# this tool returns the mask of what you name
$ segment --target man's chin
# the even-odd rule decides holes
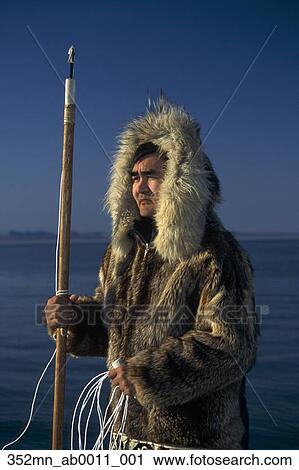
[[[145,217],[152,218],[154,214],[154,211],[150,208],[140,207],[139,210],[140,216]]]

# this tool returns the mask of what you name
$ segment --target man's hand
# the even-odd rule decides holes
[[[78,312],[76,312],[75,302],[79,297],[76,295],[72,295],[68,297],[64,296],[54,296],[48,299],[45,309],[45,321],[52,335],[55,333],[56,329],[61,327],[64,328],[72,329],[77,322],[78,318]]]
[[[135,395],[135,389],[133,385],[126,377],[126,365],[120,365],[119,367],[111,369],[109,372],[108,377],[112,380],[112,384],[115,386],[119,386],[121,391],[126,395],[130,395],[133,396]]]

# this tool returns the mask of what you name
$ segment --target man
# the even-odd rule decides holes
[[[125,431],[123,437],[127,447],[221,449],[248,449],[248,417],[245,394],[245,374],[254,364],[259,331],[255,311],[252,269],[249,260],[231,233],[224,228],[214,210],[215,204],[220,201],[220,188],[218,179],[208,158],[202,150],[198,124],[181,108],[161,101],[144,116],[131,122],[121,137],[107,197],[107,206],[113,221],[112,240],[105,253],[99,275],[100,281],[93,298],[73,296],[68,300],[56,297],[49,299],[46,311],[49,332],[52,336],[58,325],[68,324],[68,351],[75,355],[98,355],[106,357],[113,386],[119,385],[121,391],[130,396]],[[112,370],[112,363],[120,357],[124,363]],[[76,320],[72,322],[75,305],[80,307]],[[63,303],[67,304],[69,315]]]

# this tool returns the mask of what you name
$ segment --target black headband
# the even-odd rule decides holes
[[[134,164],[139,160],[146,155],[156,153],[159,151],[158,146],[155,145],[151,142],[147,142],[140,145],[135,152],[133,159],[133,162]]]

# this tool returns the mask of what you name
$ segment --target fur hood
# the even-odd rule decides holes
[[[111,183],[106,198],[106,206],[112,218],[113,229],[112,242],[112,249],[116,257],[124,258],[131,248],[132,241],[128,235],[132,229],[135,221],[140,218],[138,209],[131,193],[131,179],[130,172],[133,166],[133,156],[139,145],[149,141],[158,146],[163,153],[167,153],[168,159],[166,172],[160,188],[159,201],[155,217],[157,235],[154,240],[154,246],[163,260],[171,262],[180,261],[188,258],[200,249],[208,217],[213,211],[214,204],[220,201],[220,188],[218,179],[210,161],[202,149],[199,133],[199,125],[183,108],[171,104],[162,97],[145,115],[134,119],[120,136],[119,143],[111,173]]]

